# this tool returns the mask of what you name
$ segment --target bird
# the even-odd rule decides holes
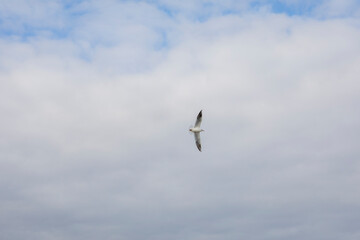
[[[201,147],[200,132],[204,131],[204,130],[200,128],[202,120],[202,110],[198,113],[197,118],[195,124],[195,126],[190,128],[189,131],[193,133],[195,133],[194,134],[196,145],[199,151],[201,152]]]

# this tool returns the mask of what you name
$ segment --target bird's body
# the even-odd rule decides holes
[[[201,152],[201,147],[200,132],[204,131],[204,130],[200,128],[202,120],[202,110],[201,110],[198,115],[196,121],[195,125],[194,127],[189,129],[189,131],[194,133],[195,141],[196,141],[196,145],[199,151]]]
[[[195,128],[191,128],[188,130],[194,133],[200,133],[200,132],[205,130],[198,128],[193,127]]]

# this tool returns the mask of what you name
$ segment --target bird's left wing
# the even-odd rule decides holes
[[[201,110],[198,115],[196,120],[195,127],[196,128],[200,128],[200,127],[202,120],[202,110]]]

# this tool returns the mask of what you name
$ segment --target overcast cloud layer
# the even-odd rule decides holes
[[[79,1],[2,0],[0,7],[0,238],[10,240],[74,240],[87,239],[180,240],[299,239],[360,240],[360,124],[360,43],[360,3],[355,0],[305,1],[295,0],[231,1],[154,0],[142,1]],[[202,153],[198,152],[188,128],[202,108],[203,114]]]

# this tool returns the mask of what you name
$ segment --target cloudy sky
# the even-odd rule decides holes
[[[139,0],[135,1],[117,0],[0,0],[0,238],[10,240],[81,240],[129,240],[243,240],[301,239],[351,240],[360,239],[360,110],[360,3],[356,0]],[[198,151],[188,129],[203,108],[202,138],[203,152]]]

